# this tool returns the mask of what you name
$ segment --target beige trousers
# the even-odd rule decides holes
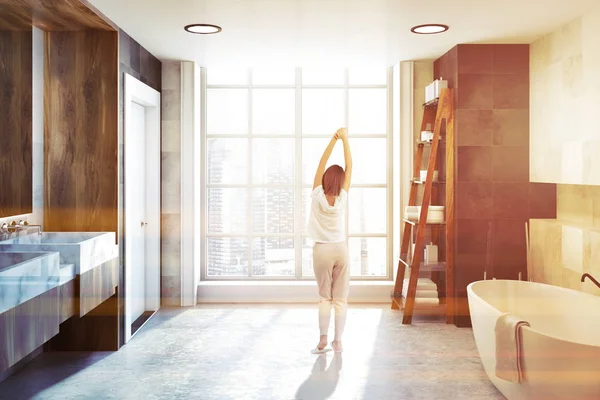
[[[335,340],[341,340],[346,322],[347,304],[347,299],[349,291],[350,273],[348,263],[348,250],[346,241],[337,243],[315,243],[313,250],[313,264],[315,276],[318,286],[320,299],[319,306],[319,327],[321,335],[327,335],[328,333],[331,316],[331,307],[334,306],[335,312]]]

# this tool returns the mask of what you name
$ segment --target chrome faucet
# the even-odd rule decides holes
[[[14,233],[19,231],[22,229],[20,225],[16,222],[18,221],[13,220],[9,225],[7,229],[8,229],[8,233]]]
[[[37,229],[38,235],[38,236],[42,236],[42,225],[31,225],[26,221],[21,221],[23,220],[19,221],[20,224],[25,230],[32,229],[32,228]]]
[[[40,225],[30,225],[27,221],[21,220],[17,221],[13,220],[9,226],[7,228],[7,232],[11,233],[12,232],[17,232],[30,229],[31,228],[36,228],[38,231],[38,235],[42,237],[42,226]]]
[[[581,282],[584,282],[586,278],[589,278],[594,284],[600,288],[600,282],[597,281],[594,277],[587,273],[584,273],[581,278]]]

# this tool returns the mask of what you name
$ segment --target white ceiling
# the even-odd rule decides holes
[[[236,64],[246,66],[269,64],[300,66],[325,63],[340,65],[392,65],[399,61],[437,58],[456,44],[463,43],[529,43],[599,5],[597,0],[150,0],[90,0],[93,4],[159,59],[193,60],[202,65]],[[424,23],[441,23],[450,25],[450,31],[444,34],[425,36],[411,34],[410,27]],[[182,27],[192,23],[212,23],[222,27],[223,31],[216,35],[192,35],[185,32]]]

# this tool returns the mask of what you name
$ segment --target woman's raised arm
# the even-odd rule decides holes
[[[334,135],[325,150],[320,160],[317,170],[315,174],[313,185],[313,190],[322,184],[322,180],[325,170],[325,168],[330,157],[337,140],[340,138],[340,133],[343,128],[339,128]]]
[[[343,188],[347,193],[351,185],[352,169],[352,159],[347,130],[343,128],[343,132],[339,135],[343,142],[344,149],[345,167],[345,178]]]

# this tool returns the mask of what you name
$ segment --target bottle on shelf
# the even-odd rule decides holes
[[[424,259],[425,263],[430,264],[439,262],[438,261],[438,246],[433,244],[431,241],[430,244],[425,247]]]

